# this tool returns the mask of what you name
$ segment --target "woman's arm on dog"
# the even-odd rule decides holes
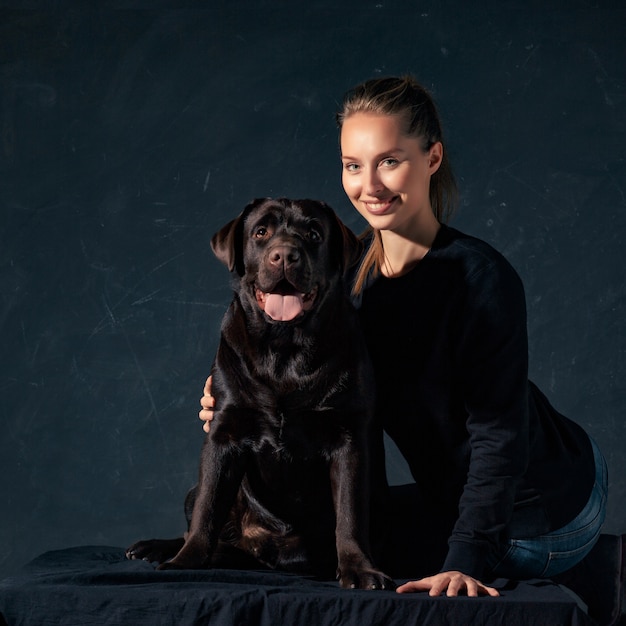
[[[206,381],[203,392],[204,394],[200,400],[202,408],[199,413],[199,418],[204,421],[203,430],[208,433],[210,429],[210,422],[213,418],[213,409],[215,402],[211,392],[212,378],[210,375]]]

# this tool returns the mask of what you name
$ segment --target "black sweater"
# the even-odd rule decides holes
[[[416,482],[440,515],[447,515],[453,528],[443,571],[456,570],[481,578],[489,549],[509,537],[530,537],[559,528],[571,521],[587,502],[594,480],[594,463],[589,438],[578,425],[556,412],[537,388],[529,382],[525,295],[519,276],[505,258],[486,243],[442,225],[430,252],[408,274],[391,279],[380,276],[367,285],[358,304],[375,370],[377,386],[377,417],[406,459]]]

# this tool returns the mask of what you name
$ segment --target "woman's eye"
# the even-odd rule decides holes
[[[354,172],[358,171],[359,167],[356,163],[347,163],[344,165],[344,169],[350,172]]]
[[[392,167],[398,164],[398,160],[393,158],[387,158],[382,161],[381,164],[384,167]]]

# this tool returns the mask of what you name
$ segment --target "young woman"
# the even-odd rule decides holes
[[[529,382],[525,297],[520,279],[509,263],[489,245],[445,225],[456,201],[456,187],[445,150],[439,117],[430,94],[410,77],[371,79],[348,92],[337,118],[340,131],[343,188],[353,205],[368,222],[367,249],[356,276],[353,290],[377,376],[377,421],[392,438],[409,464],[416,485],[394,490],[375,525],[388,529],[386,547],[376,561],[394,577],[425,576],[398,587],[398,592],[427,591],[432,595],[499,595],[496,589],[481,582],[498,576],[517,579],[553,576],[572,567],[588,553],[598,538],[605,513],[608,474],[602,454],[579,425],[557,413],[536,386]],[[210,379],[201,402],[206,431],[211,417]],[[383,473],[382,459],[374,458],[374,466]]]

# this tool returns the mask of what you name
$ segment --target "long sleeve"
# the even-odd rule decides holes
[[[442,570],[459,570],[471,575],[481,576],[490,544],[500,539],[512,516],[516,489],[527,468],[529,453],[529,434],[526,313],[524,292],[520,279],[508,263],[495,259],[466,277],[466,291],[463,298],[462,327],[456,348],[460,387],[467,415],[466,420],[470,452],[467,478],[459,502],[459,514],[449,542],[449,552]]]

